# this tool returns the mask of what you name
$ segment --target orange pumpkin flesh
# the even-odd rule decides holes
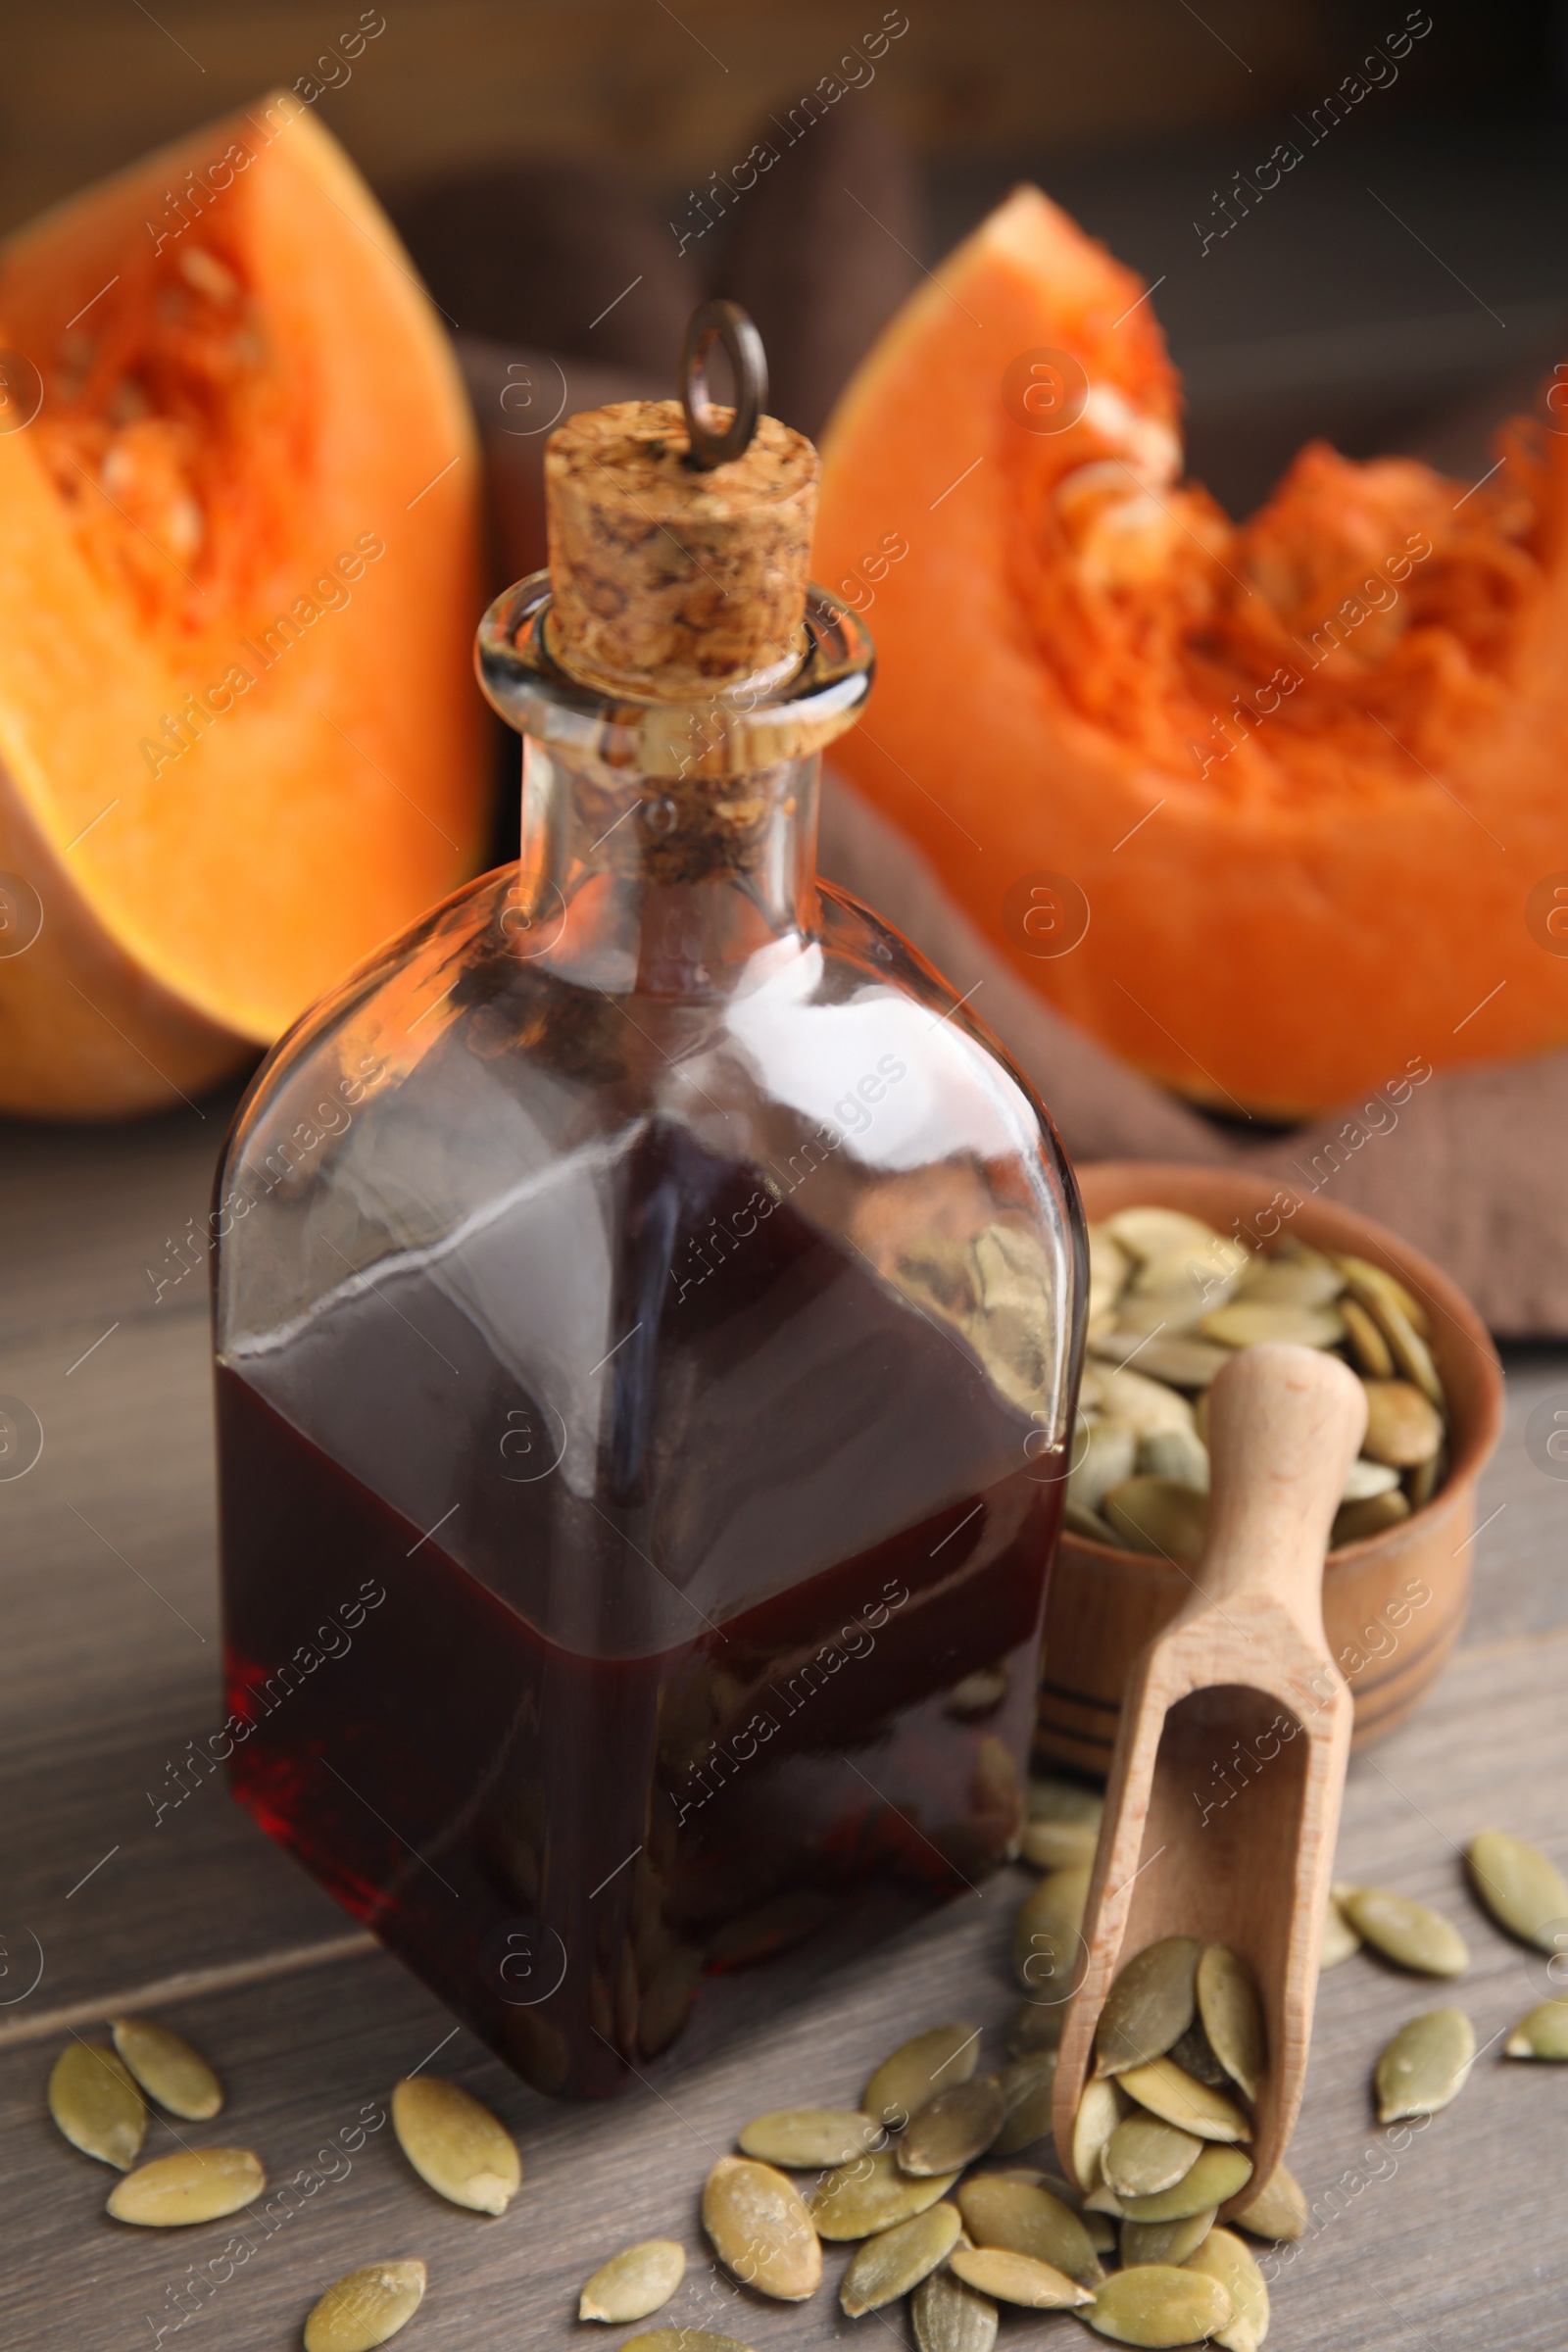
[[[0,1107],[72,1116],[148,1108],[199,1088],[271,1038],[326,985],[472,870],[483,833],[483,738],[468,651],[478,600],[475,442],[447,341],[387,222],[339,149],[296,99],[276,97],[168,150],[48,216],[0,249],[0,342],[12,348],[0,432],[0,869],[22,885],[0,883]]]
[[[1320,444],[1305,448],[1266,507],[1240,527],[1180,474],[1179,390],[1142,283],[1027,187],[990,219],[891,323],[848,389],[826,436],[816,572],[867,615],[880,660],[872,717],[835,752],[855,780],[918,841],[982,930],[1053,1003],[1131,1062],[1197,1101],[1292,1119],[1422,1066],[1524,1055],[1568,1043],[1568,945],[1547,926],[1553,875],[1568,883],[1568,440],[1521,423],[1508,430],[1502,468],[1477,489],[1401,459],[1353,465]],[[1039,956],[1049,915],[1023,931],[1031,877],[1065,873],[1087,897],[1088,930],[1068,954]],[[1079,364],[1089,388],[1078,421],[1049,431],[1075,404],[1021,406],[1028,357],[1045,349]]]

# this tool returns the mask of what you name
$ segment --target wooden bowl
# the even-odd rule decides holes
[[[1256,1247],[1258,1235],[1291,1235],[1324,1251],[1349,1251],[1389,1268],[1423,1301],[1431,1319],[1429,1345],[1446,1393],[1450,1416],[1448,1476],[1433,1499],[1397,1525],[1329,1553],[1324,1570],[1324,1617],[1329,1645],[1354,1696],[1354,1746],[1366,1745],[1401,1724],[1442,1671],[1465,1618],[1469,1589],[1476,1484],[1499,1435],[1503,1395],[1501,1370],[1486,1329],[1463,1296],[1429,1260],[1386,1229],[1311,1194],[1280,1187],[1275,1176],[1177,1164],[1103,1161],[1077,1170],[1087,1219],[1095,1223],[1130,1205],[1150,1203],[1178,1208]],[[1039,1758],[1102,1775],[1108,1770],[1127,1672],[1134,1658],[1173,1615],[1191,1588],[1181,1571],[1161,1557],[1113,1548],[1063,1529],[1050,1580],[1035,1747]]]

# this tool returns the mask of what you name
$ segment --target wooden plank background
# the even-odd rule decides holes
[[[606,2253],[637,2233],[682,2236],[693,2262],[672,2318],[802,2352],[864,2329],[907,2337],[897,2311],[851,2325],[826,2290],[806,2308],[771,2307],[725,2286],[704,2260],[695,2205],[703,2175],[748,2113],[802,2098],[854,2099],[874,2060],[917,2024],[962,2014],[985,2026],[992,2060],[1014,2002],[1005,1964],[1008,1914],[1027,1882],[1012,1872],[778,2015],[765,2011],[721,2055],[606,2108],[558,2107],[523,2088],[255,1830],[214,1779],[157,1820],[170,1765],[219,1721],[205,1268],[177,1244],[202,1209],[228,1104],[120,1131],[0,1129],[0,1388],[39,1415],[45,1448],[27,1476],[0,1484],[0,2271],[11,2341],[92,2352],[150,2341],[190,2308],[184,2340],[239,2352],[293,2345],[309,2303],[342,2270],[374,2257],[417,2253],[431,2265],[431,2290],[408,2342],[437,2352],[540,2345],[570,2333],[573,2291]],[[1271,2342],[1287,2352],[1496,2343],[1514,2352],[1561,2352],[1568,2243],[1560,2225],[1568,2157],[1568,2072],[1500,2062],[1494,2037],[1549,1989],[1544,1966],[1494,1933],[1465,1894],[1457,1848],[1484,1822],[1511,1827],[1568,1860],[1568,1607],[1560,1573],[1568,1488],[1538,1470],[1522,1441],[1529,1411],[1568,1389],[1568,1352],[1512,1355],[1508,1435],[1482,1491],[1476,1603],[1460,1659],[1415,1722],[1352,1767],[1340,1871],[1423,1895],[1464,1926],[1476,1966],[1456,1991],[1488,2048],[1458,2105],[1400,2150],[1373,2123],[1367,2083],[1375,2054],[1397,2021],[1453,1994],[1358,1957],[1324,1981],[1306,2105],[1293,2159],[1320,2217],[1277,2286]],[[43,2107],[46,2072],[68,2034],[131,2002],[155,2005],[210,2050],[231,2089],[220,2134],[256,2146],[274,2183],[308,2170],[253,2257],[203,2303],[188,2282],[229,2232],[131,2233],[103,2217],[109,2175],[60,2141]],[[519,2136],[527,2178],[510,2215],[494,2222],[445,2208],[407,2170],[385,2125],[368,2131],[395,2079],[430,2056],[488,2098]],[[1005,2332],[1079,2342],[1075,2321],[1010,2318]],[[155,2123],[147,2153],[176,2143]]]

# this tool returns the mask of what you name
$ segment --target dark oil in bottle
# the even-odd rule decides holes
[[[1016,1838],[1049,1556],[1063,1489],[1027,1450],[1031,1425],[953,1337],[784,1200],[728,1256],[700,1249],[705,1231],[741,1232],[761,1177],[657,1127],[626,1159],[613,1212],[615,1325],[630,1335],[598,1375],[614,1383],[592,1483],[578,1492],[564,1477],[553,1417],[506,1365],[450,1281],[415,1258],[327,1301],[286,1346],[219,1363],[227,1681],[234,1788],[260,1821],[520,2074],[546,2091],[595,2095],[625,2087],[666,2054],[708,2048],[746,2016],[920,1910],[975,1884]],[[423,1524],[386,1495],[452,1497]]]

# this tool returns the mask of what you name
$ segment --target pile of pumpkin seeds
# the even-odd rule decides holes
[[[1288,1236],[1264,1255],[1181,1211],[1148,1204],[1126,1208],[1089,1229],[1088,1348],[1065,1505],[1066,1524],[1074,1533],[1110,1545],[1195,1564],[1203,1546],[1209,1467],[1205,1436],[1207,1388],[1233,1354],[1264,1342],[1288,1342],[1338,1351],[1361,1377],[1367,1392],[1368,1423],[1362,1452],[1348,1474],[1330,1544],[1333,1548],[1374,1535],[1432,1499],[1447,1471],[1447,1410],[1443,1387],[1428,1346],[1429,1323],[1421,1302],[1389,1271],[1355,1254],[1327,1255]]]
[[[74,2037],[57,2059],[48,2080],[48,2104],[56,2125],[71,2144],[121,2173],[106,2207],[115,2220],[145,2228],[185,2227],[229,2217],[263,2196],[268,2184],[266,2168],[252,2149],[232,2145],[183,2145],[173,2153],[138,2165],[152,2103],[182,2122],[210,2122],[225,2104],[222,2083],[207,2059],[179,2034],[154,2020],[131,2017],[111,2022],[112,2046]],[[515,2143],[492,2112],[459,2083],[418,2075],[396,2083],[390,2102],[395,2136],[414,2171],[445,2200],[474,2211],[500,2216],[520,2184],[521,2167]],[[420,2260],[395,2259],[360,2267],[328,2287],[314,2305],[304,2324],[304,2352],[371,2352],[407,2325],[423,2299],[428,2272]]]
[[[1258,2189],[1245,2152],[1266,2051],[1256,1985],[1228,1948],[1172,1936],[1133,1956],[1110,1987],[1073,2139],[1071,2180],[1010,2161],[1050,2135],[1056,2062],[1103,1800],[1062,1780],[1031,1782],[1023,1854],[1046,1873],[1013,1923],[1013,1963],[1029,1993],[1009,2031],[1006,2062],[982,2074],[979,2028],[939,2023],[900,2045],[870,2075],[858,2106],[780,2109],[752,2117],[704,2183],[701,2221],[718,2263],[743,2284],[777,2301],[804,2302],[821,2287],[824,2244],[854,2245],[837,2299],[852,2320],[908,2299],[916,2352],[994,2352],[1001,2305],[1073,2313],[1101,2335],[1131,2346],[1173,2347],[1209,2339],[1229,2352],[1258,2352],[1269,2323],[1268,2286],[1242,2233],[1275,2242],[1300,2237],[1309,2219],[1303,2191],[1284,2165]],[[219,2075],[183,2037],[150,2019],[117,2019],[111,2045],[73,2039],[49,2077],[49,2110],[69,2141],[121,2174],[107,2206],[118,2221],[156,2229],[233,2215],[266,2191],[266,2168],[249,2148],[201,2144],[138,2165],[152,2101],[174,2119],[207,2124],[225,2104]],[[417,2076],[393,2086],[393,2131],[414,2172],[447,2201],[483,2214],[503,2214],[522,2180],[517,2148],[492,2112],[458,2083]],[[1463,1937],[1430,1907],[1385,1888],[1338,1886],[1325,1924],[1323,1965],[1346,1961],[1364,1941],[1396,1965],[1437,1979],[1460,1976],[1469,1964]],[[1373,2083],[1381,2122],[1432,2114],[1458,2095],[1475,2056],[1474,2029],[1460,2010],[1442,2007],[1407,2020],[1378,2059]],[[1511,1834],[1487,1829],[1466,1849],[1471,1886],[1499,1927],[1522,1941],[1555,1954],[1568,1918],[1568,1884],[1544,1854]],[[424,2262],[404,2257],[362,2266],[327,2287],[304,2322],[304,2352],[370,2352],[409,2324],[426,2292]],[[656,2237],[619,2249],[582,2286],[579,2320],[620,2326],[654,2317],[680,2288],[688,2257],[678,2240]],[[1568,2061],[1568,1999],[1532,2008],[1504,2043],[1509,2058]],[[621,2352],[748,2352],[734,2338],[674,2327],[636,2335]],[[1250,2189],[1232,2230],[1216,2226],[1217,2208]],[[791,2175],[816,2174],[804,2193]]]

